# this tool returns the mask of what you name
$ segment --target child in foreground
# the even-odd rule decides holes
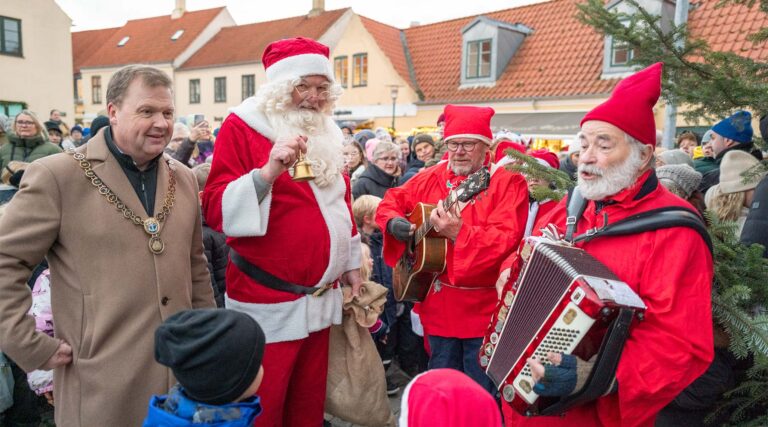
[[[170,390],[168,395],[152,397],[144,427],[208,425],[213,426],[252,426],[255,419],[262,411],[259,397],[255,395],[264,375],[261,364],[265,343],[264,333],[256,321],[246,314],[226,309],[198,309],[179,312],[168,318],[155,332],[155,359],[172,370],[179,383]]]

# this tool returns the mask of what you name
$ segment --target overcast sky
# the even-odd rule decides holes
[[[540,0],[358,0],[325,0],[326,10],[350,7],[357,13],[399,28],[408,27],[413,20],[424,24],[524,5],[541,1]],[[121,26],[128,20],[170,14],[175,6],[175,0],[133,0],[129,1],[97,0],[55,0],[73,20],[73,31],[78,31]],[[226,5],[237,24],[266,21],[305,14],[312,8],[312,0],[186,0],[186,10],[198,10]]]

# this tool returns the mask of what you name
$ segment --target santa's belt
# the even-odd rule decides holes
[[[304,286],[291,283],[277,277],[267,272],[246,260],[235,251],[230,248],[230,259],[237,268],[260,284],[275,290],[296,294],[307,295],[318,297],[322,295],[329,289],[334,288],[335,282],[312,287]]]

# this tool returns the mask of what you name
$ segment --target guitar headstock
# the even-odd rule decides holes
[[[488,188],[490,180],[490,171],[485,167],[481,167],[479,170],[471,174],[460,184],[454,189],[453,193],[455,193],[456,200],[460,202],[467,202],[484,190]]]

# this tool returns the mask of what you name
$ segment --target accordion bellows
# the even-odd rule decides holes
[[[520,251],[523,265],[515,283],[504,295],[481,348],[480,363],[501,392],[502,398],[520,413],[528,415],[538,414],[552,399],[542,402],[533,390],[534,383],[526,360],[531,356],[545,363],[547,352],[575,353],[587,360],[596,353],[604,333],[621,308],[629,308],[638,313],[645,309],[644,304],[626,283],[622,282],[604,265],[582,249],[536,237],[525,239]]]

